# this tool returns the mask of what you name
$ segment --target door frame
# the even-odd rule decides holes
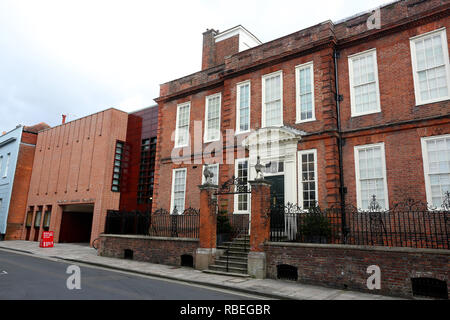
[[[270,178],[274,177],[278,177],[282,176],[283,178],[283,201],[284,203],[286,192],[285,190],[286,186],[285,179],[285,175],[284,171],[281,173],[280,173],[265,175],[264,178],[267,179],[270,183]],[[272,187],[271,190],[272,192]]]

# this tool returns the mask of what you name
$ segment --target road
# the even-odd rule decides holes
[[[131,299],[136,300],[151,300],[155,299],[162,300],[233,300],[254,299],[258,297],[238,293],[182,283],[122,272],[118,272],[100,268],[83,265],[78,265],[80,269],[80,289],[68,289],[67,284],[68,278],[72,277],[69,282],[73,286],[77,281],[73,281],[75,273],[66,273],[69,266],[74,264],[61,261],[44,259],[0,250],[0,300],[39,300],[44,299],[67,300],[84,300],[88,299],[103,300],[114,300],[118,299],[125,300]]]

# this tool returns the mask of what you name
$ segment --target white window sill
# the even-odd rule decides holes
[[[416,106],[420,106],[424,105],[431,104],[444,101],[449,100],[450,100],[450,97],[445,97],[437,99],[436,99],[424,101],[416,102]]]
[[[275,124],[277,125],[266,126],[268,125],[261,126],[261,128],[265,128],[276,127],[281,127],[285,124]]]
[[[381,110],[375,110],[373,111],[361,113],[353,113],[351,114],[351,118],[356,117],[368,115],[372,114],[381,113]]]
[[[189,147],[189,144],[185,144],[187,145],[175,145],[174,148],[182,148]]]
[[[237,131],[235,132],[235,136],[243,134],[250,133],[251,131],[252,130],[248,130],[244,131]]]
[[[310,118],[312,119],[302,120],[296,120],[295,124],[300,124],[304,123],[313,122],[317,120],[314,118]]]
[[[204,142],[204,144],[212,142],[217,142],[222,140],[219,138],[218,139],[210,140],[204,140],[203,144]]]

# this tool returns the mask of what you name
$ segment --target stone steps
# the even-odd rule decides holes
[[[228,261],[230,262],[243,263],[247,263],[247,256],[228,256]],[[223,255],[219,257],[216,259],[219,261],[226,261],[227,259],[227,257]]]
[[[227,246],[217,246],[217,249],[226,250],[236,252],[249,252],[249,247],[247,246],[237,246],[233,245],[229,247]]]
[[[230,242],[226,242],[216,248],[223,250],[224,254],[216,258],[214,264],[209,266],[208,270],[203,271],[206,272],[227,275],[231,276],[236,275],[248,277],[247,268],[248,260],[247,256],[249,251],[249,237],[244,237],[240,238],[237,238]]]
[[[246,274],[247,276],[247,266],[245,266],[245,268],[240,267],[236,267],[228,266],[228,270],[226,266],[220,265],[210,265],[209,268],[209,270],[220,271],[225,273],[229,272],[231,273]]]
[[[249,245],[249,241],[243,240],[238,240],[240,241],[225,242],[220,246],[227,246],[231,244],[231,245],[240,246],[247,246]]]
[[[220,257],[220,258],[215,260],[215,265],[220,266],[225,266],[228,264],[229,268],[230,267],[247,268],[247,261],[237,261],[233,259],[228,259],[228,262],[226,258],[227,257]]]
[[[224,272],[216,270],[203,270],[203,272],[213,274],[229,276],[238,277],[246,278],[251,277],[247,274],[239,273],[228,272]]]

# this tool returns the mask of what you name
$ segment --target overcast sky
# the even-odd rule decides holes
[[[0,131],[9,131],[19,124],[30,125],[44,121],[52,126],[60,124],[62,114],[67,114],[69,121],[112,107],[129,112],[155,104],[153,99],[159,96],[159,84],[191,74],[201,69],[202,34],[208,27],[222,31],[239,24],[245,27],[264,43],[329,19],[337,21],[358,13],[372,9],[391,1],[381,0],[316,0],[312,1],[258,0],[221,1],[205,0],[164,1],[66,0],[0,0]]]

